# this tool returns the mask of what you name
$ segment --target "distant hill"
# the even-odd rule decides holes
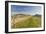
[[[19,18],[27,16],[31,16],[32,15],[21,14],[18,14],[10,16],[13,18],[14,17],[15,18]]]
[[[41,17],[41,15],[37,14],[33,16]]]

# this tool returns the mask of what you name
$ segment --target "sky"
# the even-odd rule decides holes
[[[32,15],[39,14],[41,15],[41,10],[42,12],[41,7],[42,6],[28,6],[16,5],[11,5],[11,12],[12,16],[14,14],[28,14]]]

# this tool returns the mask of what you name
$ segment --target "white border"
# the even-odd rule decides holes
[[[9,19],[8,24],[8,30],[9,32],[20,31],[27,31],[32,30],[30,31],[35,30],[43,30],[44,26],[44,17],[43,10],[44,12],[43,7],[45,7],[41,4],[28,4],[24,3],[26,4],[22,3],[9,3],[8,7],[9,11],[9,12],[8,16],[9,14],[8,19]],[[41,14],[42,12],[42,20],[41,18],[42,22],[41,25],[43,27],[37,28],[28,28],[16,29],[11,29],[11,21],[10,23],[11,19],[11,5],[18,5],[29,6],[41,6],[42,10]]]

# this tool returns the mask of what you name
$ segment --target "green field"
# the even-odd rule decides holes
[[[22,17],[25,19],[22,20],[17,22],[17,24],[14,20],[12,23],[14,24],[10,26],[12,27],[10,28],[37,28],[41,27],[41,16],[31,16],[33,17],[29,16],[30,17],[27,16]],[[28,18],[27,19],[27,17],[28,17]]]

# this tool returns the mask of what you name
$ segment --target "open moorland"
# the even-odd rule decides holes
[[[11,16],[11,28],[36,28],[41,27],[41,15],[32,15],[34,16],[30,15],[21,14],[18,14]]]

